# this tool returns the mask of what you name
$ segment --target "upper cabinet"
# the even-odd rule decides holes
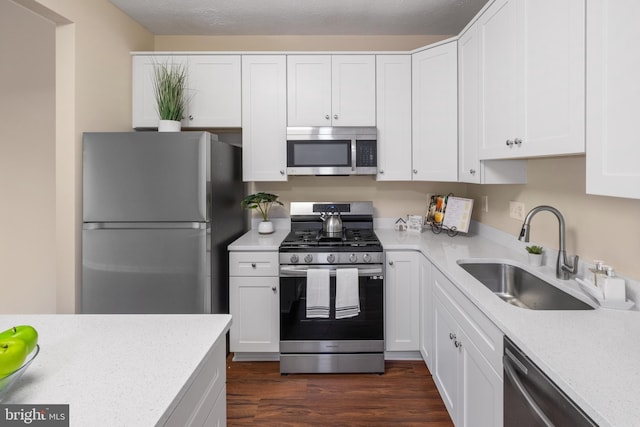
[[[375,55],[288,55],[287,60],[287,78],[288,126],[376,126],[376,72]]]
[[[411,95],[411,55],[377,55],[376,60],[376,74],[377,86],[376,90],[378,146],[378,169],[377,180],[384,181],[408,181],[412,180],[412,174]]]
[[[585,65],[585,0],[496,0],[480,17],[477,24],[480,49],[480,107],[481,111],[479,159],[493,159],[544,156],[584,153]]]
[[[637,101],[640,96],[640,79],[637,74],[640,67],[640,52],[635,45],[635,41],[640,40],[640,27],[637,22],[637,18],[640,14],[640,2],[632,0],[590,0],[587,4],[587,122],[586,193],[640,199],[640,168],[638,160],[640,155],[636,125],[640,116],[640,106]]]
[[[243,144],[243,181],[283,181],[287,179],[286,168],[286,55],[244,55],[242,59],[242,114],[243,130],[242,134]]]
[[[481,161],[479,155],[479,127],[481,116],[479,91],[480,93],[480,48],[478,32],[478,23],[476,22],[465,31],[458,39],[458,163],[459,182],[482,184],[521,184],[527,182],[526,167],[526,160],[487,160]]]
[[[187,69],[187,89],[188,103],[185,116],[182,122],[182,127],[241,127],[241,78],[240,55],[134,55],[133,60],[133,109],[132,128],[149,128],[157,127],[159,118],[157,113],[154,89],[154,66],[159,63],[182,65]]]
[[[457,181],[458,177],[457,167],[458,163],[457,152],[458,142],[457,129],[458,125],[457,62],[457,41],[452,41],[418,52],[412,56],[412,114],[413,120],[412,169],[413,180],[430,181]]]

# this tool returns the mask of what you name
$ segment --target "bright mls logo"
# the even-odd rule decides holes
[[[52,427],[69,427],[69,405],[0,405],[0,427],[25,426]]]

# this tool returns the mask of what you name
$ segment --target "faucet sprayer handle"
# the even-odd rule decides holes
[[[565,263],[563,263],[562,268],[563,270],[575,275],[576,274],[578,273],[579,255],[574,255],[572,265],[568,265]]]

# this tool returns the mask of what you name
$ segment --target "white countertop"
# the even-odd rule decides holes
[[[39,332],[40,353],[5,399],[4,404],[69,404],[70,426],[147,427],[156,425],[168,408],[176,405],[175,398],[183,393],[182,389],[207,353],[219,339],[224,340],[231,321],[231,315],[0,315],[0,331],[16,325],[30,324]]]
[[[290,230],[288,229],[282,229],[278,228],[274,233],[268,234],[259,234],[257,230],[253,229],[243,235],[228,246],[228,251],[277,251],[282,240],[286,237]]]
[[[487,234],[486,227],[480,227],[480,233],[449,237],[444,232],[437,235],[428,230],[418,234],[375,228],[385,250],[419,250],[439,269],[497,326],[513,341],[600,426],[626,427],[640,424],[640,312],[602,309],[568,311],[548,311],[523,309],[505,303],[460,267],[456,262],[461,259],[477,258],[509,260],[535,271],[560,288],[585,301],[591,301],[574,280],[564,281],[555,278],[555,258],[545,263],[552,265],[537,268],[526,266],[526,251],[516,250],[510,242],[517,242],[516,236],[506,236],[499,231],[495,236]],[[251,231],[229,246],[229,250],[277,250],[280,241],[287,234],[275,232],[269,239]]]

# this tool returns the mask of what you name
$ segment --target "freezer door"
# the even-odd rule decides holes
[[[205,224],[164,224],[174,228],[162,228],[163,224],[151,224],[146,228],[128,228],[136,225],[124,223],[114,228],[114,224],[85,224],[83,231],[82,292],[82,313],[209,313],[211,296],[210,255],[207,245],[208,229]]]
[[[112,133],[84,133],[83,138],[83,222],[137,221],[142,222],[165,221],[204,221],[208,220],[207,201],[210,160],[209,156],[211,134],[204,132],[159,133],[155,132],[116,132]]]

